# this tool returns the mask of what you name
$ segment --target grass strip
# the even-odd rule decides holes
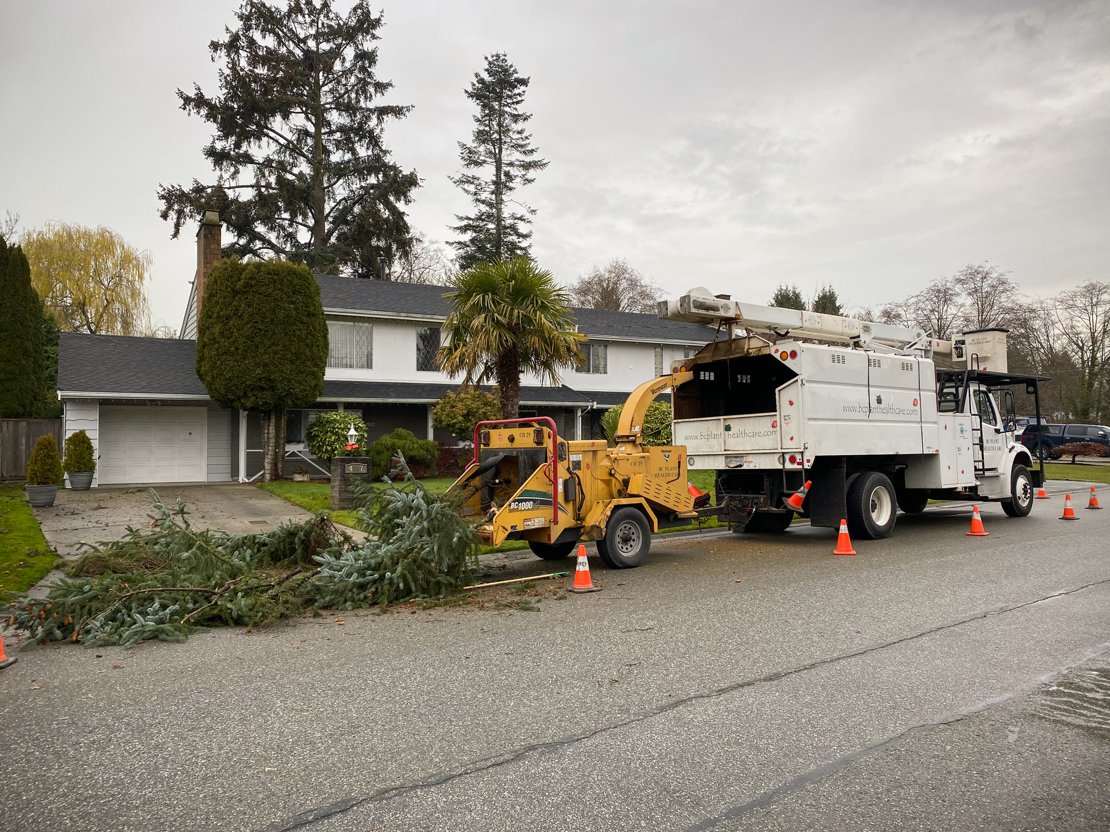
[[[26,500],[23,485],[1,485],[0,490],[0,603],[25,592],[37,583],[54,567],[56,556],[48,547],[33,511]]]

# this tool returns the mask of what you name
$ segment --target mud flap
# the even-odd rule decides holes
[[[846,517],[846,463],[843,457],[817,458],[809,472],[809,478],[812,482],[806,501],[806,505],[812,526],[817,527],[838,528],[841,519]]]

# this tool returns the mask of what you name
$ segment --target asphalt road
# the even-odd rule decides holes
[[[967,537],[970,506],[933,507],[917,518],[902,517],[889,541],[855,541],[858,557],[833,557],[831,532],[800,527],[783,536],[727,536],[657,540],[650,562],[635,571],[593,570],[602,592],[569,596],[551,587],[534,612],[496,606],[311,618],[256,633],[226,630],[197,634],[184,645],[146,644],[136,649],[32,648],[0,674],[0,830],[605,830],[1110,830],[1110,511],[1084,511],[1086,489],[1076,489],[1079,522],[1060,522],[1061,488],[1024,520],[1006,519],[997,505],[983,508],[988,538]],[[502,576],[550,565],[522,559],[505,565]]]

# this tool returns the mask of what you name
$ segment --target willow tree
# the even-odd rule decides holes
[[[403,208],[420,182],[415,171],[406,172],[393,162],[382,132],[387,121],[403,118],[412,107],[383,103],[393,84],[376,76],[381,14],[374,15],[367,0],[355,0],[345,15],[335,12],[332,0],[299,0],[278,4],[245,0],[237,13],[238,27],[226,30],[227,38],[209,43],[212,61],[224,64],[219,73],[219,93],[211,96],[195,84],[192,94],[177,90],[182,110],[211,124],[214,135],[202,151],[216,174],[213,181],[159,187],[162,220],[173,220],[173,237],[207,209],[217,210],[231,239],[224,247],[225,253],[259,257],[272,256],[305,263],[317,272],[385,277],[396,257],[410,250],[412,234]]]
[[[212,399],[224,407],[259,412],[263,418],[264,448],[264,480],[270,481],[281,478],[287,409],[312,405],[321,395],[328,352],[327,328],[317,284],[307,266],[279,260],[245,262],[233,257],[220,260],[209,275],[199,321],[196,351],[198,374]]]
[[[146,287],[152,262],[150,254],[128,245],[119,234],[106,227],[91,228],[79,225],[58,223],[25,233],[20,240],[30,265],[32,283],[48,312],[53,315],[61,330],[97,334],[137,335],[145,331],[148,319]]]
[[[538,268],[529,259],[521,257],[492,263],[482,263],[460,274],[451,281],[452,291],[446,295],[453,306],[441,329],[448,340],[437,354],[441,368],[450,375],[463,375],[466,383],[482,383],[492,380],[497,384],[503,418],[515,418],[518,414],[521,378],[524,373],[536,374],[541,382],[560,383],[559,370],[577,365],[581,361],[579,349],[585,337],[577,332],[568,308],[569,298],[548,271]]]

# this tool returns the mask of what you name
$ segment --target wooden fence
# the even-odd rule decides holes
[[[38,437],[45,434],[53,434],[59,446],[59,453],[62,453],[62,439],[63,425],[61,419],[0,419],[0,480],[21,480],[25,478],[27,464]]]

